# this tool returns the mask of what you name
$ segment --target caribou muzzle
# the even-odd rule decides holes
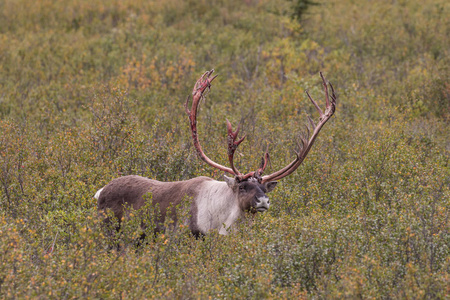
[[[254,197],[256,198],[255,203],[256,204],[254,208],[255,208],[255,210],[259,212],[263,212],[269,209],[270,205],[270,202],[269,197],[265,196],[261,197]]]

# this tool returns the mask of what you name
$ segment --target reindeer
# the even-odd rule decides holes
[[[320,72],[327,104],[324,112],[306,90],[306,94],[316,108],[320,115],[317,125],[308,117],[313,132],[309,138],[309,128],[306,136],[300,137],[299,149],[294,160],[283,168],[269,175],[262,176],[269,159],[268,151],[264,154],[259,169],[243,175],[233,163],[234,152],[246,136],[237,140],[240,124],[234,132],[231,124],[227,119],[227,136],[229,167],[218,164],[207,157],[203,151],[198,138],[197,123],[197,115],[199,103],[204,96],[205,91],[211,89],[211,83],[218,75],[211,77],[213,70],[204,73],[194,86],[192,94],[192,108],[188,109],[190,95],[186,100],[185,109],[189,118],[192,137],[194,146],[199,157],[210,166],[232,175],[233,177],[224,176],[224,181],[219,181],[203,176],[183,181],[163,182],[134,175],[125,176],[115,179],[96,192],[95,197],[98,201],[98,211],[104,211],[110,209],[119,221],[124,217],[124,207],[131,207],[137,211],[145,205],[146,201],[152,201],[151,206],[158,207],[159,213],[156,228],[160,230],[167,214],[176,221],[175,206],[190,200],[190,218],[186,221],[192,233],[196,236],[207,234],[210,230],[218,230],[220,234],[227,234],[229,229],[236,221],[247,213],[266,212],[271,205],[267,193],[271,192],[277,185],[277,181],[291,174],[302,164],[324,124],[328,121],[335,112],[336,98],[333,86],[328,82],[332,92],[329,96],[328,86],[324,76]]]

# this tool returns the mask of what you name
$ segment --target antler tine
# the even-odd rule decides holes
[[[198,108],[199,102],[204,96],[203,94],[206,89],[211,87],[211,82],[219,75],[216,75],[211,78],[209,78],[214,71],[214,69],[211,70],[206,72],[202,75],[200,79],[197,80],[194,86],[192,94],[193,99],[192,110],[189,110],[188,108],[190,97],[190,95],[188,95],[186,101],[184,105],[186,113],[191,117],[191,111],[195,111],[195,118],[196,116],[196,111]]]
[[[221,165],[213,161],[203,152],[202,148],[198,139],[197,124],[197,116],[198,108],[200,100],[204,97],[204,92],[206,89],[211,87],[211,83],[217,76],[210,77],[214,71],[213,69],[204,73],[194,86],[192,94],[192,106],[190,111],[188,107],[190,96],[188,96],[184,106],[189,118],[192,136],[193,142],[198,155],[202,160],[211,166],[218,169],[233,175],[237,175],[241,174],[235,172],[238,171]],[[237,142],[239,143],[243,141],[242,140]]]
[[[307,96],[316,108],[320,115],[319,121],[317,125],[315,125],[312,119],[308,116],[308,119],[312,127],[313,132],[310,138],[309,135],[309,129],[307,126],[308,136],[306,138],[302,136],[300,138],[302,143],[302,147],[298,142],[299,149],[300,148],[298,152],[296,151],[297,158],[280,170],[268,175],[262,177],[262,182],[274,181],[285,177],[289,175],[295,171],[301,164],[306,157],[320,131],[324,125],[331,117],[335,113],[336,100],[337,98],[333,86],[325,80],[325,78],[321,72],[320,73],[324,89],[326,101],[326,108],[324,113],[316,102],[315,102],[307,91],[306,92]],[[330,85],[331,91],[331,101],[328,91],[328,84]],[[309,138],[309,141],[305,140]]]
[[[306,132],[306,138],[307,140],[310,136],[310,131],[308,126],[306,125],[305,124]],[[314,131],[314,126],[313,129]]]
[[[300,136],[300,138],[301,146],[299,142],[297,142],[297,146],[299,147],[298,155],[296,156],[300,156],[300,155],[303,151],[304,150],[306,145],[307,145],[307,140],[304,136]]]
[[[297,147],[298,147],[298,151],[295,149],[293,150],[299,160],[302,150],[303,152],[304,144],[302,139],[302,146],[299,141],[296,141]]]
[[[230,123],[228,119],[226,120],[227,124],[227,129],[228,133],[227,137],[228,149],[228,155],[231,168],[234,171],[235,175],[242,175],[237,169],[234,164],[234,153],[237,148],[241,142],[245,139],[246,135],[245,135],[240,139],[237,142],[236,139],[237,138],[240,128],[241,124],[239,124],[235,132],[233,132],[231,123]]]
[[[261,160],[260,166],[254,174],[253,176],[259,180],[262,178],[260,178],[268,164],[270,157],[268,151],[268,146],[266,150],[266,151]]]
[[[203,97],[203,93],[206,89],[211,87],[211,83],[218,75],[213,76],[211,79],[209,78],[212,74],[214,71],[214,69],[211,70],[206,72],[201,76],[201,77],[196,83],[194,87],[192,95],[194,96],[197,92],[200,92],[201,93],[200,98]]]
[[[270,157],[268,151],[267,149],[262,159],[261,164],[259,169],[261,174],[262,174],[262,173],[265,169],[270,160]]]
[[[326,108],[328,108],[330,104],[328,92],[328,89],[326,81],[322,73],[323,72],[319,72],[320,76],[322,80],[323,87],[325,92],[326,104]]]
[[[323,114],[323,112],[317,103],[313,99],[310,95],[307,89],[306,91],[305,91],[307,95],[310,100],[314,105],[320,114],[321,117]]]
[[[335,95],[335,91],[333,85],[332,86],[331,82],[328,82],[332,91],[332,97],[331,95],[332,100],[331,100],[334,105],[336,104],[337,96]]]

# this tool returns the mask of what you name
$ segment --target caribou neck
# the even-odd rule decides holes
[[[245,213],[240,207],[237,197],[230,187],[225,182],[217,181],[207,181],[203,183],[203,188],[201,189],[195,202],[198,210],[197,219],[197,226],[199,227],[200,231],[205,233],[213,229],[218,229],[220,234],[227,234],[227,229],[240,217]]]

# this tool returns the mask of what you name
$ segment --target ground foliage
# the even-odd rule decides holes
[[[317,1],[299,21],[294,18],[296,1],[280,0],[185,1],[7,0],[0,2],[0,298],[257,298],[412,298],[416,299],[447,298],[449,291],[450,117],[450,7],[446,0],[404,1]],[[283,180],[271,195],[271,211],[237,225],[241,230],[225,237],[212,233],[203,240],[194,240],[181,225],[153,238],[136,250],[135,239],[139,234],[139,219],[131,217],[115,241],[121,250],[111,250],[111,238],[105,235],[96,211],[94,193],[111,179],[124,174],[137,174],[161,180],[181,180],[204,174],[218,179],[222,175],[201,163],[192,149],[183,103],[200,73],[214,67],[220,75],[202,106],[199,119],[199,129],[204,150],[216,161],[226,164],[225,117],[235,124],[241,121],[248,136],[236,158],[240,170],[255,170],[267,143],[272,157],[269,173],[289,161],[308,113],[317,117],[304,92],[307,88],[318,101],[324,99],[318,74],[321,70],[337,89],[339,99],[336,114],[323,130],[307,160],[295,174]]]

